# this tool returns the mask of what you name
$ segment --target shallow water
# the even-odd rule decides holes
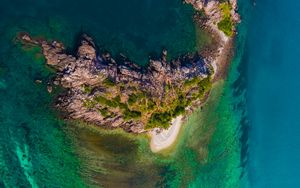
[[[86,32],[94,37],[99,48],[108,50],[115,54],[121,52],[138,63],[143,64],[147,62],[148,56],[152,51],[159,53],[163,47],[168,48],[171,56],[195,50],[195,27],[192,21],[193,9],[189,6],[182,6],[180,1],[125,1],[91,1],[87,3],[83,1],[26,1],[8,1],[2,0],[0,8],[0,89],[0,120],[1,124],[0,137],[0,182],[0,186],[15,187],[45,186],[50,187],[79,187],[86,186],[82,177],[82,163],[73,144],[74,140],[67,126],[59,120],[57,114],[52,110],[51,105],[53,95],[49,95],[46,91],[46,82],[53,75],[53,71],[44,66],[44,60],[38,48],[24,49],[14,39],[18,32],[25,31],[34,36],[41,36],[49,39],[57,39],[63,41],[71,51],[76,43],[76,39],[80,33]],[[108,140],[114,137],[105,137],[106,144],[100,146],[109,147]],[[42,84],[35,84],[36,79],[43,80]],[[118,153],[126,151],[119,148]]]
[[[182,5],[180,1],[160,1],[156,0],[138,1],[118,1],[114,4],[110,1],[93,1],[88,4],[84,1],[71,2],[65,1],[28,1],[13,1],[1,1],[5,6],[0,6],[0,97],[0,187],[85,187],[101,185],[107,187],[239,187],[242,175],[240,139],[243,133],[239,125],[243,118],[243,85],[238,67],[242,52],[238,52],[226,81],[215,86],[207,103],[202,110],[198,110],[189,118],[180,135],[177,145],[170,150],[157,155],[150,152],[147,136],[133,136],[118,130],[109,132],[78,123],[71,122],[67,124],[61,120],[51,105],[55,94],[47,94],[46,82],[54,74],[52,70],[44,66],[44,60],[38,48],[24,48],[13,39],[18,31],[26,31],[35,36],[61,40],[72,50],[75,44],[78,34],[85,32],[89,33],[95,40],[100,49],[107,49],[115,55],[121,52],[138,63],[145,64],[150,53],[158,54],[163,46],[167,48],[172,58],[186,52],[193,52],[204,43],[205,35],[200,42],[192,18],[193,11],[190,6]],[[35,84],[36,79],[42,80],[43,84]],[[238,45],[243,38],[239,37]]]

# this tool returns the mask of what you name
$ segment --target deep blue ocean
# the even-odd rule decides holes
[[[249,144],[248,154],[249,174],[250,186],[257,188],[278,188],[289,187],[293,188],[300,187],[300,115],[300,76],[299,72],[300,68],[300,49],[299,45],[300,41],[300,1],[296,0],[278,1],[280,0],[259,0],[252,3],[251,17],[248,24],[248,35],[243,59],[243,63],[246,68],[247,80],[247,89],[249,124]]]

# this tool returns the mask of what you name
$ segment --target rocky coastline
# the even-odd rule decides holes
[[[200,22],[200,26],[206,30],[215,38],[216,44],[213,48],[210,48],[208,53],[202,53],[203,55],[211,64],[214,67],[215,73],[213,81],[216,81],[225,77],[229,63],[233,54],[233,49],[236,32],[236,25],[241,22],[240,16],[237,11],[238,11],[238,7],[237,0],[230,0],[226,1],[218,0],[210,0],[206,1],[202,0],[184,0],[185,3],[192,5],[195,10],[201,12],[202,16],[195,21]],[[226,35],[224,31],[219,27],[219,23],[223,21],[226,16],[231,20],[231,25],[228,26],[232,31],[231,35]],[[225,8],[229,9],[224,12]]]
[[[86,35],[82,36],[81,42],[76,56],[66,54],[65,49],[62,43],[56,41],[48,42],[44,40],[37,40],[24,33],[19,36],[20,40],[26,44],[31,44],[40,46],[45,57],[48,65],[54,67],[57,71],[57,77],[53,83],[60,85],[67,90],[64,94],[58,97],[57,102],[57,108],[62,110],[68,112],[68,117],[74,119],[79,119],[99,125],[112,128],[120,127],[129,132],[139,133],[145,132],[147,123],[153,119],[159,118],[158,113],[182,113],[187,105],[179,105],[174,107],[172,112],[168,109],[168,103],[175,102],[169,100],[188,100],[190,104],[198,102],[199,87],[197,84],[212,74],[212,68],[206,60],[198,55],[186,56],[170,62],[166,62],[167,51],[163,50],[160,60],[150,60],[149,65],[144,68],[125,59],[117,63],[108,53],[98,54],[95,46],[91,38]],[[140,110],[140,105],[134,103],[145,103],[144,111]],[[165,115],[166,120],[161,120],[164,122],[170,120],[171,116]],[[186,90],[183,94],[181,90]],[[129,113],[127,118],[125,113]],[[108,112],[110,115],[103,114]],[[157,117],[153,118],[154,113]],[[184,101],[178,101],[179,104]]]
[[[208,19],[202,20],[205,27],[213,34],[217,35],[218,39],[217,50],[215,50],[206,57],[196,54],[189,54],[167,62],[167,50],[163,50],[159,59],[150,59],[148,66],[140,66],[132,62],[125,57],[117,62],[114,59],[108,52],[104,53],[100,53],[93,41],[92,38],[85,34],[81,35],[80,44],[78,47],[77,54],[68,54],[63,44],[57,41],[49,41],[42,39],[37,39],[26,33],[20,33],[18,39],[25,45],[33,45],[41,47],[46,63],[57,71],[57,75],[55,79],[51,84],[55,85],[59,85],[65,89],[65,92],[58,96],[55,107],[67,113],[66,118],[70,119],[81,120],[107,128],[121,128],[127,132],[138,133],[142,133],[155,130],[157,133],[168,128],[173,118],[183,115],[184,116],[191,113],[204,102],[208,94],[214,78],[221,71],[217,70],[222,67],[224,56],[227,56],[230,50],[224,49],[230,46],[233,36],[226,36],[216,25],[222,18],[221,10],[219,8],[220,3],[217,1],[209,1],[205,3],[201,0],[185,0],[186,3],[191,3],[197,11],[204,11]],[[238,22],[239,18],[236,12],[236,2],[233,0],[229,2],[233,8],[231,12],[234,23]],[[53,88],[49,85],[48,91],[51,92]]]

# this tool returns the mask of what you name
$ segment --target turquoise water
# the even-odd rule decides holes
[[[163,187],[202,187],[206,188],[217,187],[240,187],[247,176],[243,163],[244,157],[241,142],[245,136],[245,130],[240,125],[245,123],[245,76],[243,59],[246,24],[241,24],[237,41],[237,52],[226,81],[218,83],[214,88],[206,105],[192,115],[184,126],[176,146],[161,154],[153,154],[149,149],[147,136],[133,136],[118,130],[109,132],[75,122],[64,123],[51,105],[57,91],[52,94],[47,94],[46,83],[55,73],[44,65],[44,60],[38,48],[25,48],[15,41],[16,34],[21,31],[27,31],[33,35],[63,41],[71,51],[75,46],[77,36],[83,32],[89,33],[95,40],[100,49],[111,51],[115,56],[121,52],[138,63],[143,64],[147,62],[148,56],[158,54],[163,46],[167,48],[172,58],[187,52],[193,52],[205,43],[205,33],[199,33],[192,19],[193,11],[190,6],[182,5],[181,1],[166,0],[124,1],[90,1],[87,5],[86,1],[69,2],[53,1],[2,1],[3,6],[0,7],[0,126],[0,187]],[[248,9],[246,3],[241,5],[241,12],[246,14]],[[42,80],[42,84],[35,83],[36,78]],[[200,35],[202,39],[195,38]]]
[[[249,31],[244,60],[247,67],[249,115],[251,127],[250,130],[249,164],[250,180],[252,187],[300,187],[299,171],[300,149],[299,145],[300,141],[299,96],[300,92],[299,81],[299,58],[300,50],[299,46],[300,38],[300,19],[299,14],[300,2],[295,0],[279,1],[262,0],[256,2],[249,25]]]
[[[55,114],[50,105],[53,98],[46,92],[46,85],[36,85],[33,79],[44,79],[50,75],[50,71],[46,69],[42,63],[37,61],[28,55],[20,53],[20,49],[7,43],[7,49],[1,45],[1,64],[0,114],[1,129],[0,132],[0,172],[1,176],[0,181],[0,187],[37,187],[37,185],[43,185],[51,187],[62,185],[62,179],[64,184],[70,186],[81,185],[82,183],[79,177],[79,161],[75,158],[72,149],[72,142],[64,132],[64,124],[55,118]]]
[[[100,49],[108,50],[115,55],[121,52],[138,63],[143,64],[147,61],[149,53],[159,53],[164,46],[169,50],[171,57],[185,52],[196,50],[195,29],[192,18],[193,12],[191,6],[182,6],[180,1],[126,1],[91,1],[87,3],[83,1],[16,1],[8,1],[2,0],[0,8],[0,89],[0,179],[0,187],[84,187],[88,184],[83,180],[81,159],[79,157],[74,142],[74,137],[66,124],[60,120],[51,105],[55,94],[49,95],[46,90],[46,81],[53,76],[53,71],[44,66],[44,60],[37,48],[24,48],[14,40],[19,31],[25,31],[35,36],[40,36],[50,39],[57,39],[62,41],[72,50],[76,43],[76,39],[80,33],[86,32],[95,38]],[[35,84],[36,79],[42,80],[43,84]]]

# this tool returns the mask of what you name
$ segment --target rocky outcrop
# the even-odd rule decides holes
[[[163,117],[168,120],[177,113],[182,113],[187,106],[201,99],[200,81],[210,76],[211,72],[211,66],[205,59],[197,55],[182,57],[167,63],[166,60],[167,51],[163,50],[161,59],[154,60],[150,60],[148,66],[142,67],[129,61],[116,62],[108,53],[99,54],[92,39],[86,35],[83,35],[76,55],[67,54],[63,44],[57,41],[48,42],[45,40],[36,40],[32,38],[27,34],[23,34],[18,38],[25,44],[32,44],[40,46],[49,66],[54,67],[57,71],[57,75],[55,83],[59,83],[62,87],[68,90],[57,99],[57,107],[62,110],[68,113],[67,118],[79,119],[106,127],[113,128],[120,127],[129,132],[139,133],[143,132],[148,128],[153,128],[156,122],[158,127],[161,125],[156,120]],[[164,119],[160,119],[161,122],[166,123]],[[171,106],[176,102],[177,106]]]
[[[217,25],[223,18],[221,4],[228,4],[230,7],[230,16],[234,24],[240,22],[240,17],[238,13],[237,12],[238,7],[237,6],[237,0],[233,0],[225,1],[220,2],[219,0],[185,0],[186,3],[193,5],[194,9],[199,11],[203,11],[207,19],[206,18],[203,24],[204,25],[212,32],[217,34],[222,42],[225,43],[232,37],[228,36],[220,30],[219,29]],[[235,30],[235,26],[233,23],[232,30]]]

